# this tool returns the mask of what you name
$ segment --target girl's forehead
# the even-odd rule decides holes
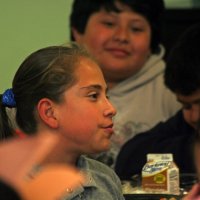
[[[76,83],[79,84],[90,84],[88,83],[95,84],[99,84],[103,86],[103,88],[105,84],[106,85],[104,77],[100,67],[99,66],[96,62],[91,59],[83,58],[79,63],[75,72],[75,75],[78,82]]]
[[[93,58],[85,57],[80,57],[77,63],[76,62],[77,67],[76,65],[76,70],[85,69],[93,67],[98,65],[97,64],[94,60],[91,59]]]
[[[77,64],[75,71],[76,76],[79,76],[76,78],[80,77],[78,78],[82,77],[80,78],[86,78],[88,74],[89,75],[92,75],[90,76],[97,74],[102,74],[101,70],[98,64],[93,60],[89,58],[83,57],[84,58],[80,58],[79,62]],[[93,78],[95,78],[94,76]]]

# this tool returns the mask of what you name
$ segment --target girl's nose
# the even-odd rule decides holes
[[[115,108],[108,99],[107,102],[107,107],[104,112],[104,115],[107,116],[114,117],[115,116],[117,112]]]

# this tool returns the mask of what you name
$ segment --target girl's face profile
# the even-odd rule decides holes
[[[98,61],[104,73],[106,79],[109,81],[113,79],[116,80],[121,80],[126,78],[135,73],[142,68],[150,53],[151,31],[151,27],[146,18],[141,15],[130,10],[130,8],[123,6],[122,8],[122,12],[117,13],[115,12],[106,12],[105,10],[101,10],[91,15],[87,23],[86,29],[84,33],[82,34],[76,32],[75,37],[78,42],[85,45],[87,49],[91,52]]]
[[[112,128],[113,124],[112,119],[116,112],[106,96],[107,86],[104,79],[103,75],[100,69],[95,62],[86,58],[81,58],[77,68],[75,72],[75,75],[78,81],[70,88],[65,91],[64,96],[64,100],[61,104],[57,105],[57,111],[59,118],[59,131],[64,141],[78,153],[95,153],[104,151],[109,149],[110,145],[110,139],[113,133],[113,129]]]

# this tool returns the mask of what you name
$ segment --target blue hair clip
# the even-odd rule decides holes
[[[12,89],[8,89],[3,93],[2,98],[2,104],[7,107],[12,108],[12,107],[16,107],[16,103],[14,97],[14,95]]]

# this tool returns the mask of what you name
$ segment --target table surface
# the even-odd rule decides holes
[[[182,196],[177,195],[165,194],[124,194],[125,200],[181,200]]]

